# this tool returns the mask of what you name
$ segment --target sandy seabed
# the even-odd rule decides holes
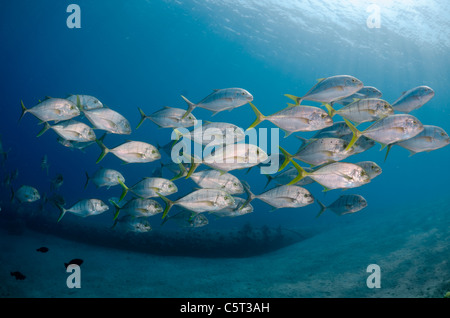
[[[381,298],[441,298],[450,288],[450,213],[447,200],[432,202],[424,206],[414,206],[395,211],[394,217],[389,211],[383,211],[380,216],[347,225],[343,224],[304,240],[265,254],[249,257],[227,258],[209,258],[157,255],[83,243],[26,229],[22,236],[0,231],[0,297],[50,298],[57,297],[93,297],[203,298],[228,297],[251,298],[328,298],[376,297]],[[63,264],[74,258],[81,258],[85,261],[81,266],[81,288],[69,289],[66,284],[68,275]],[[380,288],[368,288],[366,281],[369,275],[367,268],[369,264],[377,264],[381,268]],[[17,280],[9,274],[14,271],[19,271],[27,276],[25,280]],[[46,245],[50,249],[48,253],[37,253],[36,248]]]

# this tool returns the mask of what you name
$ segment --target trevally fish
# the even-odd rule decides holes
[[[317,107],[309,106],[296,106],[298,107],[289,106],[269,116],[264,116],[251,102],[250,104],[257,117],[247,130],[255,127],[263,121],[268,120],[274,124],[285,132],[285,138],[294,132],[305,131],[312,131],[319,130],[332,125],[333,121],[327,112]]]
[[[330,117],[334,117],[336,114],[340,116],[357,124],[379,120],[380,119],[394,114],[394,110],[391,105],[387,102],[381,99],[375,98],[368,98],[366,99],[357,100],[337,110],[335,110],[330,104],[325,104],[326,107],[329,113]]]
[[[376,142],[373,140],[362,135],[358,139],[353,145],[351,148],[351,155],[355,155],[356,154],[361,153],[375,146]],[[348,146],[348,144],[354,136],[350,133],[351,134],[340,137],[340,139],[344,140]]]
[[[310,192],[306,189],[302,187],[294,185],[284,185],[278,186],[258,195],[254,195],[251,191],[248,183],[244,181],[243,184],[248,197],[244,204],[239,208],[243,209],[247,204],[251,202],[255,199],[259,199],[277,209],[282,208],[296,208],[305,206],[313,203],[314,199]]]
[[[97,138],[92,128],[84,123],[72,119],[65,121],[60,122],[54,125],[49,125],[47,121],[44,125],[44,127],[37,136],[38,137],[45,133],[48,129],[52,129],[62,138],[69,141],[86,142],[93,141]]]
[[[295,167],[291,167],[291,168],[285,170],[281,172],[274,176],[266,174],[267,179],[268,179],[266,184],[264,188],[266,188],[271,181],[273,180],[278,184],[280,185],[287,184],[292,180],[298,175],[297,169]],[[304,177],[296,183],[295,184],[295,185],[302,186],[310,184],[314,182],[314,180],[309,177]],[[309,172],[313,170],[310,168],[304,168],[304,169]]]
[[[185,113],[182,118],[186,118],[196,107],[203,108],[209,110],[213,112],[213,116],[218,113],[225,110],[231,110],[235,108],[239,107],[253,100],[253,96],[249,92],[244,89],[240,88],[227,88],[223,89],[216,89],[209,95],[203,99],[199,102],[195,104],[189,101],[185,96],[180,96],[185,100],[188,105],[188,109]]]
[[[130,191],[139,197],[144,198],[158,197],[158,193],[164,195],[169,195],[178,191],[177,186],[173,182],[169,180],[164,178],[154,177],[146,177],[129,188],[119,179],[119,183],[122,187],[123,191],[119,199],[119,203],[124,197]]]
[[[22,111],[19,122],[25,114],[29,112],[39,119],[44,122],[53,121],[60,121],[67,120],[80,115],[80,111],[74,103],[65,99],[57,98],[48,98],[33,107],[28,109],[24,106],[23,101],[21,101]]]
[[[372,181],[375,177],[376,177],[382,173],[382,169],[376,163],[372,161],[362,161],[355,164],[363,168],[369,176]]]
[[[28,202],[29,203],[34,202],[40,199],[40,195],[37,189],[31,186],[25,185],[23,185],[15,192],[11,186],[11,190],[12,194],[11,196],[11,200],[12,202],[14,198],[17,198],[20,203]]]
[[[58,136],[57,138],[57,142],[64,146],[68,148],[71,148],[71,150],[75,149],[80,150],[84,153],[84,149],[93,144],[95,144],[95,141],[89,142],[80,142],[69,140],[67,140],[63,138]]]
[[[388,150],[386,154],[385,161],[392,146],[396,145],[406,149],[410,151],[410,156],[420,152],[427,152],[439,149],[446,146],[450,143],[450,139],[447,133],[440,127],[432,125],[423,125],[424,128],[422,132],[411,138],[403,141],[396,142],[392,144],[388,145]]]
[[[125,179],[123,175],[118,171],[113,169],[100,168],[100,169],[96,171],[92,177],[89,176],[87,172],[86,173],[86,182],[84,188],[86,188],[90,180],[98,187],[96,188],[103,187],[107,187],[108,189],[112,186],[118,185],[119,184],[119,180],[125,183]]]
[[[338,100],[334,103],[342,104],[341,105],[345,106],[355,101],[355,99],[376,98],[381,98],[382,96],[382,92],[376,88],[372,86],[364,86],[358,91],[352,95],[349,96]]]
[[[175,140],[178,140],[183,137],[206,146],[214,146],[233,143],[237,143],[245,139],[245,134],[243,129],[233,124],[220,122],[207,122],[199,127],[195,127],[191,132],[185,133],[180,132],[178,129],[174,129],[175,134],[176,136]]]
[[[434,90],[427,86],[419,86],[404,92],[402,94],[397,100],[392,103],[394,110],[399,112],[408,113],[422,106],[435,96]]]
[[[344,189],[358,187],[368,183],[371,180],[367,172],[361,167],[353,163],[337,162],[331,163],[314,170],[311,172],[307,172],[300,166],[296,162],[292,160],[293,165],[298,170],[298,175],[287,185],[294,184],[303,178],[307,176],[323,186],[325,191],[336,189]]]
[[[102,150],[100,155],[96,162],[99,163],[103,159],[106,154],[110,152],[122,160],[127,163],[145,163],[154,161],[160,159],[161,155],[156,147],[150,144],[145,142],[135,141],[129,141],[125,142],[118,146],[114,148],[110,149],[105,146],[101,140],[97,139],[96,141]]]
[[[59,209],[61,213],[57,221],[58,223],[62,218],[66,212],[70,212],[78,216],[82,217],[86,217],[100,214],[110,209],[102,200],[96,199],[83,199],[74,204],[73,206],[66,210],[63,206],[56,204]]]
[[[300,105],[303,100],[313,101],[325,103],[331,103],[343,98],[347,97],[357,92],[363,87],[363,83],[358,79],[352,76],[346,75],[338,75],[325,78],[319,79],[317,83],[304,95],[302,97],[298,97],[290,94],[286,94],[284,95],[295,101],[295,105]]]
[[[323,165],[321,164],[342,160],[353,154],[353,148],[346,150],[348,144],[345,140],[338,138],[323,138],[319,139],[314,139],[302,146],[293,155],[289,153],[280,146],[279,148],[285,157],[285,160],[279,169],[279,171],[283,170],[286,165],[294,158],[314,166]]]
[[[59,173],[51,181],[51,190],[54,191],[59,189],[62,185],[64,180],[63,175]]]
[[[254,208],[253,207],[250,203],[245,204],[246,200],[242,198],[238,197],[233,197],[235,201],[235,203],[220,210],[212,212],[213,215],[217,217],[233,217],[240,216],[253,212]]]
[[[368,206],[366,199],[360,195],[351,194],[349,195],[341,195],[338,199],[328,206],[325,206],[321,201],[317,200],[321,208],[317,216],[318,217],[327,209],[331,210],[338,215],[342,215],[350,213],[354,213],[359,211],[363,209]]]
[[[151,199],[145,198],[133,198],[125,203],[123,206],[118,205],[115,201],[109,200],[111,204],[113,204],[116,210],[114,217],[114,221],[116,219],[121,211],[136,218],[141,217],[147,217],[155,215],[162,212],[163,210],[160,204],[156,201]]]
[[[193,173],[190,177],[199,187],[203,188],[220,189],[225,191],[231,194],[240,194],[244,192],[244,190],[240,180],[235,176],[229,173],[222,174],[221,172],[213,169],[209,169],[198,172]]]
[[[70,101],[76,105],[81,111],[94,110],[92,109],[102,108],[103,106],[99,99],[93,96],[87,95],[71,95],[65,98]]]
[[[84,152],[85,148],[86,148],[91,145],[96,143],[94,139],[94,141],[82,142],[70,140],[65,139],[59,136],[57,138],[57,142],[66,147],[72,149],[70,150],[76,149],[81,151]],[[97,140],[103,141],[107,133],[106,132]]]
[[[199,162],[187,154],[183,154],[184,158],[190,159],[192,163],[186,178],[189,178],[200,164],[204,164],[223,173],[238,169],[249,168],[267,160],[268,156],[266,152],[256,145],[240,143],[224,146],[226,147],[221,147],[212,153],[205,156],[201,162]]]
[[[100,129],[115,134],[121,134],[126,135],[131,134],[131,127],[129,121],[123,116],[119,113],[107,107],[103,107],[84,111],[85,116],[91,123],[96,129]]]
[[[234,198],[228,193],[222,190],[214,189],[198,189],[175,201],[171,201],[164,196],[159,193],[157,194],[165,201],[166,205],[164,210],[162,218],[165,218],[167,214],[170,210],[173,205],[177,205],[185,209],[196,213],[211,212],[217,211],[222,209],[235,203]]]
[[[346,149],[350,149],[359,138],[361,136],[365,136],[381,144],[383,149],[387,145],[391,144],[395,142],[402,141],[413,137],[423,131],[423,124],[414,116],[406,114],[398,114],[394,115],[388,116],[377,121],[363,131],[359,131],[354,125],[344,118],[344,119],[352,131],[353,136]]]
[[[331,138],[340,138],[347,135],[352,134],[352,132],[349,127],[346,123],[345,121],[341,121],[337,122],[334,122],[333,125],[324,128],[317,132],[312,138],[315,139],[330,137]]]
[[[140,127],[145,119],[147,118],[153,122],[161,128],[169,128],[186,127],[190,127],[196,125],[197,120],[193,114],[190,114],[184,117],[183,115],[186,113],[186,110],[178,108],[173,108],[167,106],[149,115],[146,115],[141,108],[138,108],[141,116],[141,119],[136,129]]]
[[[57,204],[63,206],[67,203],[66,202],[63,196],[59,194],[55,193],[51,194],[53,195],[47,200],[57,205]]]
[[[161,225],[165,223],[169,220],[173,220],[177,225],[181,227],[194,228],[201,227],[207,225],[209,222],[207,218],[202,214],[198,214],[194,212],[186,210],[184,210],[172,216],[169,216],[165,217]]]
[[[136,218],[130,215],[125,215],[115,220],[115,224],[111,227],[114,228],[118,225],[120,229],[121,229],[127,232],[144,233],[148,232],[152,230],[152,228],[148,220],[141,218]]]

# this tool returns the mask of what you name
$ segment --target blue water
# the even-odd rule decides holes
[[[450,64],[448,60],[450,29],[446,18],[449,8],[445,0],[407,5],[380,2],[381,28],[370,28],[366,25],[368,1],[354,2],[339,8],[329,1],[314,4],[298,2],[280,4],[276,1],[239,3],[232,1],[76,1],[81,9],[81,28],[69,29],[66,24],[68,1],[43,1],[38,2],[22,1],[0,5],[0,71],[2,75],[0,131],[3,148],[10,151],[0,171],[2,180],[7,173],[18,169],[19,175],[12,185],[15,190],[23,184],[34,186],[42,193],[50,193],[50,180],[61,172],[65,182],[57,192],[64,196],[68,206],[84,198],[108,199],[121,193],[120,187],[96,189],[92,184],[84,189],[86,171],[91,175],[101,166],[120,170],[130,186],[160,166],[158,162],[124,165],[113,154],[108,154],[99,165],[95,163],[101,149],[95,144],[83,152],[66,148],[56,142],[56,134],[51,130],[36,139],[41,127],[36,118],[27,113],[18,124],[21,112],[20,101],[30,108],[46,96],[64,97],[70,94],[86,94],[96,96],[102,103],[124,115],[131,123],[133,130],[131,136],[107,135],[105,145],[112,147],[130,139],[165,145],[170,139],[171,129],[160,129],[148,120],[136,131],[140,118],[138,106],[149,114],[165,106],[188,108],[180,94],[197,103],[214,89],[232,87],[246,88],[254,97],[254,103],[265,116],[284,108],[289,101],[283,94],[304,95],[320,78],[342,74],[353,75],[368,85],[378,87],[386,101],[392,102],[408,89],[425,84],[435,90],[435,98],[413,113],[422,123],[441,127],[450,133],[448,109]],[[315,219],[319,207],[316,203],[300,209],[283,209],[270,213],[270,206],[258,200],[253,201],[255,212],[240,217],[218,219],[208,216],[210,223],[206,228],[188,230],[199,232],[198,249],[194,246],[187,249],[170,247],[147,251],[132,244],[122,243],[118,248],[150,253],[202,257],[228,257],[234,246],[218,247],[212,252],[202,246],[216,230],[233,235],[244,227],[296,230],[302,239],[342,227],[353,229],[374,222],[381,233],[401,238],[411,234],[407,224],[421,214],[407,212],[410,207],[421,207],[423,214],[437,219],[427,219],[429,227],[449,228],[441,225],[448,212],[448,190],[450,147],[409,157],[405,149],[393,147],[386,162],[382,162],[386,152],[377,145],[366,152],[347,159],[348,163],[372,159],[382,167],[383,173],[369,184],[343,192],[364,195],[369,206],[358,213],[338,217],[329,211]],[[103,246],[101,229],[89,243],[85,226],[108,230],[112,223],[112,209],[101,215],[84,219],[68,214],[59,224],[65,231],[58,230],[54,223],[48,228],[25,221],[25,227],[71,240]],[[199,119],[233,123],[246,129],[256,118],[248,104],[229,112],[224,112],[212,117],[208,110],[196,109],[193,113]],[[20,205],[10,201],[10,187],[2,187],[0,200],[3,214],[13,219],[39,215],[39,202]],[[248,175],[243,171],[232,172],[241,179],[247,180],[256,195],[262,192],[267,179],[254,168]],[[316,198],[328,205],[343,193],[336,189],[325,194],[318,184],[306,186]],[[153,231],[163,236],[166,231],[178,231],[174,223],[160,228],[160,217],[149,218]],[[293,153],[299,145],[297,138],[280,133],[280,145]],[[285,246],[275,246],[255,252],[253,244],[233,257],[250,257]],[[175,197],[188,193],[196,186],[192,181],[181,179],[175,182],[180,190]],[[3,220],[2,235],[13,245],[17,234]],[[59,212],[51,205],[45,205],[45,217],[56,222]],[[244,293],[235,289],[235,296],[254,296],[277,297],[284,294]],[[17,270],[3,261],[0,268],[10,281],[9,272]],[[189,297],[182,291],[172,295],[169,288],[159,295],[166,297]],[[50,165],[48,177],[41,167],[41,160],[46,154]],[[8,295],[14,297],[31,296],[20,289],[12,289]],[[22,257],[37,257],[32,247],[30,252],[24,251]],[[441,281],[449,281],[448,263]],[[264,122],[257,128],[274,128],[270,122]],[[141,234],[145,242],[151,242],[151,233]],[[170,235],[178,243],[176,235],[186,235],[184,230]],[[136,295],[131,284],[127,295]],[[330,246],[314,246],[317,252]],[[103,296],[101,291],[88,296]],[[32,296],[50,296],[44,292]],[[390,230],[382,229],[384,221]],[[296,133],[306,138],[311,134]],[[50,249],[53,241],[46,239]],[[302,297],[302,293],[287,295]],[[436,242],[429,240],[430,247]],[[214,297],[206,292],[203,296]]]

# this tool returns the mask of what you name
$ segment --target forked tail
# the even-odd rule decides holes
[[[188,105],[188,108],[184,115],[181,117],[181,121],[182,120],[188,116],[197,106],[197,105],[191,102],[185,97],[181,95],[181,96]]]

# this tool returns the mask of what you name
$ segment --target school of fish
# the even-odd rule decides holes
[[[57,223],[68,213],[81,217],[94,216],[114,209],[113,227],[139,233],[152,231],[148,218],[161,214],[162,224],[171,219],[181,227],[200,227],[208,224],[205,212],[219,217],[236,217],[255,211],[250,202],[257,199],[271,206],[273,210],[284,208],[297,209],[317,202],[319,206],[318,216],[328,209],[339,215],[358,212],[369,205],[360,194],[346,194],[327,205],[317,200],[305,186],[314,183],[320,184],[327,191],[362,187],[382,173],[381,167],[371,160],[356,163],[344,162],[348,157],[364,152],[378,143],[387,150],[385,160],[392,147],[396,145],[408,150],[413,154],[440,149],[450,143],[449,135],[440,127],[423,124],[410,113],[426,104],[436,94],[429,86],[419,86],[406,91],[392,103],[383,100],[381,91],[371,86],[364,86],[361,80],[349,75],[338,75],[320,79],[302,96],[286,94],[292,103],[270,115],[263,115],[255,105],[253,95],[243,88],[216,89],[196,104],[184,96],[180,96],[187,104],[187,108],[162,107],[150,115],[138,106],[138,111],[141,117],[136,129],[147,119],[160,128],[171,130],[172,138],[165,146],[153,145],[145,141],[128,139],[117,145],[107,145],[104,138],[109,134],[132,135],[131,123],[118,112],[107,107],[92,95],[71,95],[65,98],[49,97],[28,109],[21,100],[22,112],[19,121],[28,113],[34,115],[43,125],[38,137],[51,129],[57,136],[57,142],[64,146],[81,151],[92,145],[98,145],[100,152],[97,163],[110,153],[125,163],[141,164],[159,161],[159,167],[134,184],[128,184],[124,175],[116,169],[99,167],[97,171],[86,173],[85,189],[91,184],[97,187],[122,187],[121,197],[111,197],[106,203],[98,198],[86,198],[68,205],[57,192],[64,179],[61,173],[51,180],[51,188],[55,193],[50,197],[42,196],[35,187],[24,184],[15,189],[11,182],[17,178],[18,170],[5,174],[2,185],[11,189],[11,199],[23,204],[29,204],[42,199],[53,203],[60,211]],[[298,132],[316,132],[310,139],[296,134],[299,147],[292,155],[281,146],[277,154],[268,154],[259,146],[245,142],[246,133],[264,121],[268,121],[285,132],[284,138]],[[231,123],[203,121],[201,129],[187,129],[197,125],[198,120],[193,113],[198,108],[210,110],[213,116],[225,110],[238,112],[237,108],[248,104],[257,117],[246,130]],[[272,183],[274,187],[260,194],[253,194],[249,183],[235,176],[232,171],[266,165],[275,156],[281,162],[276,174],[266,174],[267,180],[266,187]],[[196,142],[206,154],[200,158],[186,150],[185,145]],[[185,187],[186,178],[198,185],[186,195],[176,198],[175,194]],[[162,162],[164,153],[170,157],[174,151],[181,156],[167,163]],[[41,161],[42,170],[49,171],[48,157],[44,156]],[[4,150],[0,139],[0,154],[4,163],[9,152]],[[164,167],[174,175],[171,179],[163,177]],[[181,212],[170,214],[174,206],[180,207]],[[303,104],[306,102],[321,103],[315,106]],[[361,129],[358,125],[368,123],[368,127]],[[299,162],[309,165],[302,167]]]

